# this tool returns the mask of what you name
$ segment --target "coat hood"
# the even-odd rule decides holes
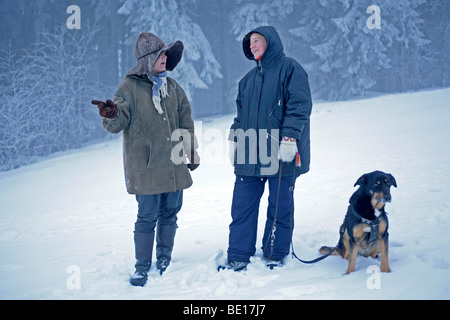
[[[261,58],[261,63],[264,65],[269,65],[278,60],[282,56],[284,56],[284,48],[279,35],[275,28],[271,26],[263,26],[252,30],[244,37],[243,42],[243,51],[245,56],[250,60],[255,60],[255,59],[250,49],[250,36],[254,33],[258,33],[264,36],[267,42],[267,46],[266,50]]]
[[[141,33],[138,38],[135,47],[135,54],[137,61],[137,66],[128,72],[127,76],[133,75],[150,74],[153,72],[153,66],[162,53],[165,52],[167,56],[166,71],[172,71],[180,61],[182,57],[184,46],[181,41],[176,41],[166,45],[162,40],[152,33]]]

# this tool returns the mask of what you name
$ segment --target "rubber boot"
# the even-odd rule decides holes
[[[169,265],[171,260],[172,251],[173,251],[174,242],[177,226],[176,224],[164,225],[158,224],[157,230],[156,241],[157,245],[156,246],[156,256],[157,260],[156,265],[161,275],[162,275]]]
[[[134,232],[135,252],[136,262],[135,266],[136,270],[132,277],[131,276],[130,283],[134,286],[143,286],[146,284],[152,260],[152,256],[154,240],[155,232],[149,233],[138,233]]]

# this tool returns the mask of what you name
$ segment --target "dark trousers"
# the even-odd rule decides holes
[[[155,237],[155,228],[156,230],[156,255],[157,259],[164,257],[170,258],[172,253],[177,225],[177,214],[180,210],[182,205],[183,192],[180,190],[176,192],[153,195],[136,195],[136,199],[138,203],[138,213],[135,225],[134,237],[135,245],[136,268],[140,268],[149,269],[151,265],[154,241]]]
[[[228,254],[228,259],[238,261],[249,261],[249,258],[255,254],[256,250],[257,229],[259,208],[260,200],[264,192],[265,185],[268,180],[269,192],[267,215],[262,246],[263,254],[266,259],[280,260],[289,254],[291,239],[291,230],[294,222],[291,218],[291,213],[293,209],[293,193],[295,182],[292,177],[282,177],[279,192],[278,191],[279,177],[272,177],[268,178],[237,176],[234,189],[232,207],[232,221],[230,228]],[[275,225],[274,222],[278,194],[279,194],[277,215]]]

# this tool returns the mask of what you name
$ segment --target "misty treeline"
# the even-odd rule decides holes
[[[176,40],[182,40],[185,45],[183,60],[171,75],[183,86],[191,101],[194,117],[199,118],[234,112],[238,80],[255,65],[243,57],[241,39],[252,28],[262,25],[273,25],[280,33],[287,55],[297,59],[307,71],[314,100],[340,100],[358,98],[374,92],[383,93],[412,91],[427,88],[446,87],[450,85],[450,25],[447,17],[450,7],[449,0],[163,0],[12,0],[0,2],[0,167],[0,171],[9,170],[30,163],[55,152],[79,147],[89,142],[109,137],[102,128],[96,107],[90,104],[91,99],[110,99],[126,73],[135,66],[134,45],[138,34],[143,31],[155,33],[167,43]],[[73,4],[80,8],[80,29],[69,29],[65,22],[73,14],[66,9]],[[374,5],[379,8],[379,28],[373,28],[374,11],[367,9]]]

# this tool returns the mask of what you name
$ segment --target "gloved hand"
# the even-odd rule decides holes
[[[96,100],[92,100],[91,104],[97,105],[99,112],[100,116],[105,117],[111,119],[113,119],[117,117],[117,105],[112,102],[109,98],[106,102],[104,102]]]
[[[190,171],[193,171],[199,167],[200,163],[200,158],[196,150],[192,150],[189,159],[190,163],[186,165],[188,167]]]
[[[281,143],[280,142],[279,157],[282,162],[289,162],[293,161],[298,151],[296,141],[296,139],[287,137],[283,137]]]

